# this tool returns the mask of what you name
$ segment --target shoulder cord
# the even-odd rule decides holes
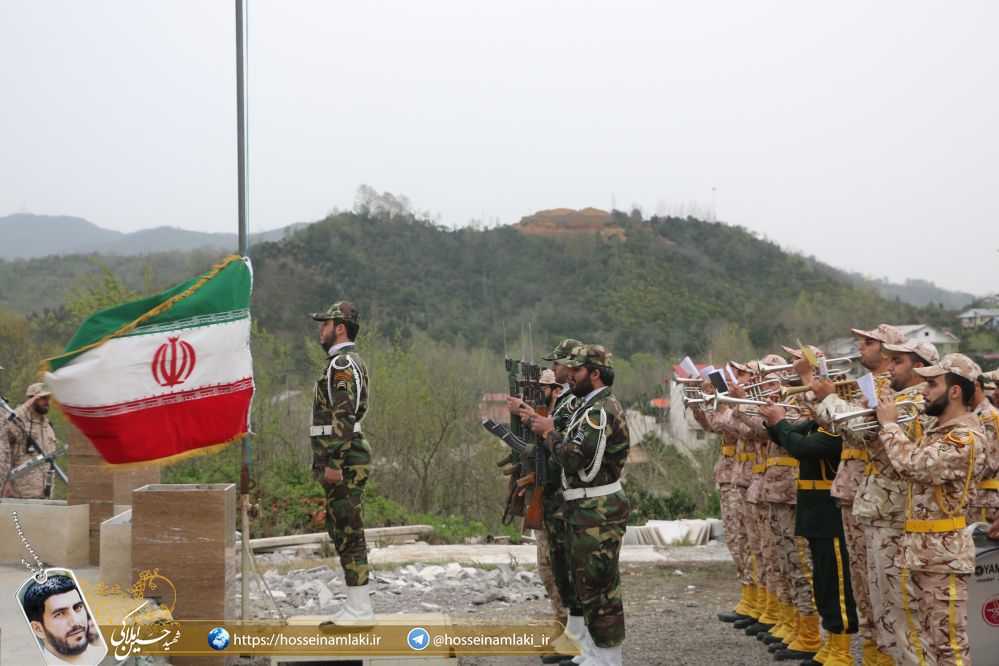
[[[960,499],[956,508],[952,510],[948,506],[943,495],[943,485],[934,485],[934,497],[941,511],[949,517],[953,517],[963,512],[968,504],[970,487],[973,473],[976,452],[974,435],[970,432],[967,438],[963,440],[956,438],[951,430],[945,437],[945,441],[960,445],[970,444],[968,461],[968,468]],[[912,485],[910,482],[908,491],[907,504],[907,515],[912,519]]]
[[[589,408],[584,411],[580,410],[582,412],[580,418],[574,418],[567,430],[567,434],[572,431],[585,419],[589,425],[600,432],[596,451],[594,455],[593,461],[589,470],[580,470],[578,473],[579,478],[585,483],[591,482],[597,475],[601,467],[606,445],[606,432],[607,418],[606,411],[601,408],[600,413],[601,419],[599,425],[595,425],[588,419],[589,413],[595,408]],[[568,482],[565,474],[564,467],[561,470],[561,477],[563,488],[568,488]]]
[[[327,387],[329,400],[332,400],[332,393],[331,380],[332,374],[331,369],[340,370],[352,368],[355,385],[355,395],[354,410],[356,415],[357,408],[361,398],[361,373],[358,366],[349,354],[335,355],[331,360],[327,372]],[[345,359],[346,363],[342,365],[337,364],[337,360],[341,358]],[[363,419],[363,415],[356,419],[356,423],[360,423]]]

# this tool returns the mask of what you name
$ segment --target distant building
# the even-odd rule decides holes
[[[956,316],[960,323],[962,329],[974,329],[983,328],[993,330],[999,330],[999,309],[992,309],[972,308]]]
[[[960,343],[960,338],[945,330],[939,330],[934,327],[927,325],[916,324],[912,325],[897,325],[896,327],[906,338],[930,342],[935,345],[941,356],[958,351]]]

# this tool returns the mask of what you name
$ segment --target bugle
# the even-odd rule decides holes
[[[770,365],[760,364],[760,374],[764,375],[771,374],[776,374],[783,383],[787,383],[800,381],[800,376],[796,373],[791,372],[793,369],[793,364]],[[848,373],[854,368],[854,361],[858,359],[858,355],[845,356],[825,360],[826,368],[829,375],[839,375]]]
[[[708,397],[714,408],[712,411],[719,405],[727,405],[731,407],[740,406],[746,407],[743,413],[752,416],[761,416],[759,408],[764,406],[771,405],[782,407],[786,410],[786,417],[791,420],[794,421],[806,416],[810,416],[809,411],[797,405],[786,403],[771,403],[771,401],[746,398],[745,399],[735,398],[725,394],[715,394]]]
[[[833,434],[840,434],[844,431],[857,432],[875,431],[881,428],[880,422],[876,420],[866,420],[867,417],[876,415],[876,408],[869,408],[834,415],[829,422]],[[916,402],[909,400],[902,400],[895,404],[899,411],[898,423],[903,424],[911,421],[919,416],[920,409]],[[847,423],[860,418],[866,419],[858,423]]]

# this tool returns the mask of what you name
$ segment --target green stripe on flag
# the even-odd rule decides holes
[[[230,314],[249,309],[252,276],[249,267],[241,258],[234,257],[222,266],[215,275],[206,281],[190,294],[174,303],[166,310],[141,322],[141,329],[130,329],[117,335],[139,334],[159,330],[169,330],[182,322],[201,319],[207,322],[216,317],[227,318]],[[83,322],[67,346],[63,354],[48,361],[50,370],[54,371],[65,365],[94,345],[115,334],[151,311],[195,286],[198,282],[211,273],[206,273],[160,293],[96,312]]]

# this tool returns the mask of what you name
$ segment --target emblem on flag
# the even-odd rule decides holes
[[[155,353],[151,367],[154,378],[160,386],[170,387],[184,383],[190,376],[193,371],[196,360],[196,355],[193,347],[187,341],[180,341],[178,337],[170,337],[168,341],[159,347]]]

